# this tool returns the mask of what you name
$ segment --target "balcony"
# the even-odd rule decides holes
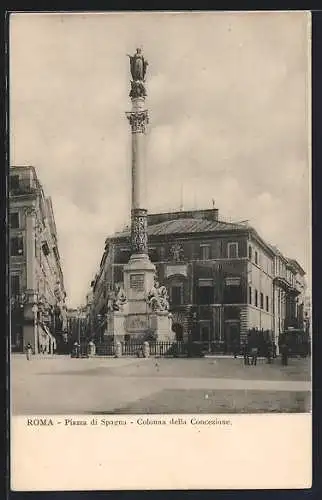
[[[291,295],[296,296],[300,294],[300,291],[285,278],[281,276],[276,276],[273,281],[274,283],[275,284],[281,288],[287,293]]]
[[[11,176],[9,183],[9,195],[12,196],[33,195],[37,194],[40,188],[38,183],[35,179],[25,178],[14,178],[17,176]]]

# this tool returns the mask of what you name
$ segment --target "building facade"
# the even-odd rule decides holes
[[[312,306],[311,297],[308,293],[305,297],[304,302],[304,321],[305,329],[310,338],[312,338]]]
[[[108,309],[108,302],[110,295],[114,289],[116,283],[114,279],[114,252],[115,246],[107,240],[104,249],[100,264],[99,269],[91,283],[91,291],[92,289],[89,312],[88,310],[91,334],[95,339],[102,342],[104,340],[104,336],[106,329],[106,316]]]
[[[86,306],[81,306],[77,308],[67,308],[67,327],[68,335],[66,339],[68,345],[69,351],[74,342],[82,343],[89,338],[88,324],[89,312]]]
[[[284,331],[288,329],[299,329],[307,331],[305,312],[306,291],[305,272],[296,260],[286,258],[276,247],[272,247],[275,254],[274,263],[274,285],[273,289],[274,295],[274,328],[276,339]]]
[[[35,353],[42,352],[53,352],[57,347],[67,326],[66,321],[66,295],[58,245],[57,233],[52,204],[50,197],[46,197],[33,166],[14,166],[10,168],[9,187],[9,251],[10,255],[9,270],[10,279],[9,284],[9,291],[11,307],[11,347],[13,351],[22,351],[27,343],[31,344]]]
[[[285,327],[288,318],[292,318],[290,310],[296,319],[299,309],[294,310],[285,304],[291,303],[292,290],[283,291],[287,299],[276,318],[278,280],[276,280],[276,268],[279,258],[276,250],[263,240],[253,228],[245,224],[237,224],[220,221],[216,209],[148,215],[149,254],[151,261],[155,264],[159,282],[168,288],[173,325],[177,340],[193,340],[207,343],[210,348],[230,352],[247,338],[249,330],[254,329],[265,332],[277,342],[278,332]],[[93,282],[93,316],[101,318],[100,337],[106,325],[107,301],[115,286],[123,284],[123,266],[128,262],[130,255],[130,229],[126,229],[107,239],[99,270]],[[295,270],[297,263],[286,260],[292,281],[304,273],[300,266]]]

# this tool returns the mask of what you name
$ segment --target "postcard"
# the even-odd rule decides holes
[[[312,308],[310,163],[311,63],[310,58],[311,20],[309,12],[91,12],[11,13],[9,23],[9,100],[10,164],[8,170],[9,235],[11,443],[11,489],[17,491],[220,489],[271,489],[310,488],[312,479],[312,427],[311,402]]]

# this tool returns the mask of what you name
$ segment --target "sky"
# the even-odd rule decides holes
[[[180,209],[211,208],[213,198],[222,220],[247,221],[269,242],[276,245],[287,256],[298,260],[307,272],[308,286],[311,282],[310,134],[310,16],[304,12],[197,13],[145,13],[11,14],[9,47],[10,53],[10,165],[34,165],[46,194],[52,197],[68,303],[71,307],[83,303],[102,256],[105,238],[128,223],[130,217],[131,133],[125,112],[131,110],[129,61],[126,55],[141,47],[148,61],[146,105],[151,116],[146,142],[148,210],[152,212]]]

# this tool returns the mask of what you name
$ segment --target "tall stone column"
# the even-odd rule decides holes
[[[140,255],[144,256],[148,255],[147,234],[147,220],[146,197],[146,159],[145,150],[146,146],[145,142],[148,122],[148,112],[145,108],[145,97],[132,97],[132,111],[126,114],[131,126],[132,146],[132,170],[131,174],[132,186],[131,209],[131,253],[135,255]]]
[[[146,91],[145,84],[145,77],[147,66],[147,62],[143,56],[140,49],[137,49],[136,54],[130,56],[130,68],[132,77],[130,97],[132,104],[132,110],[126,114],[131,128],[132,150],[131,177],[132,190],[131,201],[131,256],[128,264],[124,266],[124,286],[128,304],[127,332],[131,334],[142,332],[148,328],[148,308],[146,297],[154,285],[155,267],[150,261],[148,254],[147,216],[146,193],[146,154],[145,156],[147,127],[149,121],[148,112],[145,106]]]

